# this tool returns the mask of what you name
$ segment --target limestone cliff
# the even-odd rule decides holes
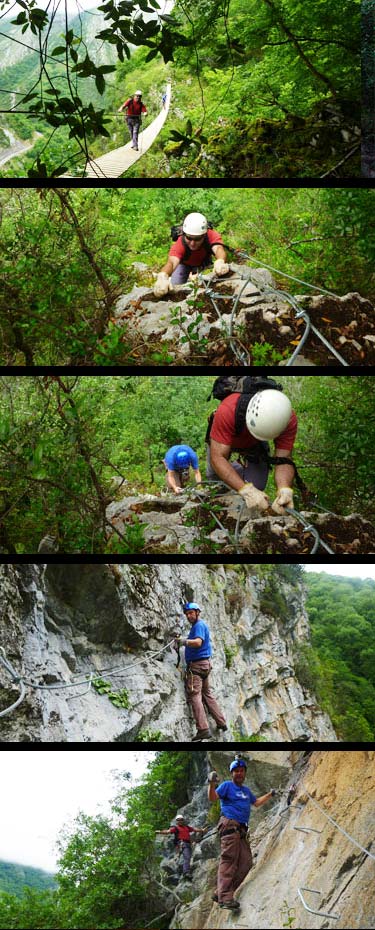
[[[278,791],[275,802],[251,813],[250,838],[254,861],[253,868],[236,894],[242,909],[237,915],[221,909],[211,901],[215,891],[219,846],[208,805],[206,782],[208,769],[216,768],[222,781],[228,777],[228,765],[234,754],[227,752],[200,753],[200,766],[193,762],[197,782],[191,802],[183,811],[194,826],[202,826],[211,820],[208,832],[202,842],[196,846],[193,858],[193,884],[174,880],[173,864],[175,858],[171,849],[161,863],[162,874],[169,876],[164,883],[173,882],[174,894],[179,900],[170,924],[171,930],[234,930],[238,928],[276,930],[284,926],[303,928],[375,928],[374,890],[375,886],[375,751],[341,751],[330,750],[310,752],[290,751],[244,752],[249,761],[247,783],[258,796],[274,787]],[[288,786],[294,782],[298,788],[289,809],[286,802]],[[308,907],[324,916],[305,911],[299,895],[300,888]]]
[[[341,516],[328,512],[302,511],[299,518],[294,515],[277,516],[272,511],[260,516],[258,509],[249,510],[237,492],[206,486],[201,489],[188,488],[177,496],[170,493],[152,494],[133,493],[130,497],[128,492],[107,507],[108,524],[114,528],[107,534],[115,551],[118,539],[117,530],[126,538],[129,530],[131,535],[135,526],[144,543],[144,551],[154,554],[197,553],[209,554],[219,550],[221,554],[290,554],[303,556],[307,553],[326,553],[327,543],[332,554],[373,554],[375,550],[375,526],[359,514]]]
[[[359,294],[353,293],[341,297],[325,294],[312,297],[305,294],[293,297],[280,290],[269,271],[261,268],[253,270],[244,264],[231,263],[230,274],[222,280],[209,273],[194,284],[177,285],[162,299],[156,299],[150,286],[135,286],[131,292],[120,297],[115,309],[113,322],[137,345],[148,342],[156,346],[173,362],[193,365],[274,364],[278,361],[280,366],[331,366],[338,362],[330,347],[349,365],[370,365],[375,363],[375,329],[373,305]],[[306,332],[307,339],[302,341],[303,351],[294,358],[295,349],[305,332],[300,313],[305,314],[305,323],[310,318],[315,330]],[[141,275],[150,277],[151,269],[137,265]]]
[[[35,564],[0,567],[1,644],[16,673],[24,680],[26,691],[24,700],[14,711],[0,718],[0,738],[4,741],[92,741],[126,742],[152,740],[172,742],[190,741],[195,731],[186,702],[180,669],[176,669],[176,654],[169,644],[177,631],[189,632],[179,607],[184,600],[193,598],[202,604],[202,616],[210,627],[214,651],[213,688],[229,724],[229,740],[256,735],[275,742],[336,740],[330,720],[320,709],[312,693],[303,688],[295,676],[294,647],[309,637],[304,584],[279,578],[273,593],[256,566],[190,565],[158,565]],[[0,711],[15,703],[20,685],[0,663]]]

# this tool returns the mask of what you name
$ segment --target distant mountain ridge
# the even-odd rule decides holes
[[[25,58],[32,58],[34,54],[33,49],[37,50],[39,46],[39,36],[33,34],[30,29],[22,33],[22,26],[13,25],[12,20],[17,17],[15,13],[11,18],[3,19],[1,23],[0,48],[0,71],[2,72]],[[82,38],[89,49],[91,55],[97,64],[105,64],[114,63],[117,57],[114,47],[100,39],[94,39],[97,34],[108,25],[103,13],[93,9],[89,11],[83,11],[80,16],[76,15],[69,19],[69,27],[78,36],[82,34]],[[56,14],[49,38],[49,51],[60,45],[62,37],[65,33],[65,18]],[[43,39],[45,30],[41,33]]]
[[[25,886],[37,891],[43,891],[55,888],[56,884],[54,874],[45,871],[41,869],[2,860],[0,860],[0,893],[6,893],[14,895],[18,897],[22,897]]]

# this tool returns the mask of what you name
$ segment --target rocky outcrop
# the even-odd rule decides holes
[[[302,511],[301,515],[306,525],[291,515],[277,517],[272,511],[262,517],[257,510],[249,511],[237,493],[210,489],[206,487],[197,491],[192,487],[177,496],[172,493],[157,495],[135,493],[110,503],[107,511],[108,523],[124,537],[134,541],[133,528],[138,527],[140,550],[150,553],[207,553],[219,551],[224,554],[231,553],[270,554],[301,554],[327,551],[318,539],[318,548],[314,548],[317,538],[307,527],[316,527],[320,539],[326,542],[333,553],[375,553],[375,527],[357,513],[345,517],[329,513]],[[108,531],[108,538],[112,540],[113,552],[116,548],[116,532]]]
[[[285,366],[293,354],[304,332],[305,324],[296,314],[301,310],[309,313],[312,323],[349,365],[375,365],[375,332],[374,309],[370,302],[357,293],[337,297],[326,294],[317,296],[301,295],[291,298],[278,289],[273,277],[267,269],[251,269],[245,265],[231,264],[231,273],[227,278],[217,280],[213,273],[203,277],[204,284],[197,283],[174,287],[164,299],[156,299],[149,285],[134,286],[131,292],[121,296],[115,308],[111,323],[119,327],[132,345],[148,343],[161,346],[168,355],[170,361],[193,364],[275,364]],[[315,333],[310,333],[305,346],[292,365],[325,366],[337,364],[337,358]]]
[[[7,742],[130,742],[148,739],[169,742],[189,742],[196,731],[185,700],[183,681],[171,643],[177,631],[188,631],[179,605],[187,599],[198,599],[211,631],[214,651],[212,686],[228,720],[230,740],[257,734],[270,742],[335,741],[335,735],[327,715],[320,709],[313,694],[300,685],[294,667],[294,648],[309,638],[308,620],[304,605],[305,593],[303,585],[278,579],[278,596],[270,599],[266,580],[246,566],[198,565],[49,565],[1,566],[1,644],[8,659],[27,685],[25,699],[15,711],[0,719],[0,739]],[[0,665],[0,711],[16,701],[19,686]]]
[[[242,910],[236,914],[221,910],[211,901],[215,886],[219,849],[207,800],[207,791],[200,780],[191,803],[183,810],[189,821],[198,827],[210,821],[208,833],[196,848],[193,859],[193,891],[181,880],[174,889],[180,899],[170,924],[171,929],[192,930],[220,930],[230,928],[277,930],[292,919],[292,925],[301,928],[317,928],[335,926],[339,928],[375,928],[373,893],[375,873],[375,851],[373,815],[375,802],[374,751],[328,751],[310,752],[244,752],[249,760],[247,783],[258,796],[273,787],[278,791],[276,802],[251,813],[250,838],[254,859],[254,867],[236,894]],[[227,752],[208,752],[205,773],[211,768],[218,770],[221,781],[228,777],[228,764],[233,755]],[[286,804],[287,789],[292,781],[298,788],[290,808]],[[305,911],[299,893],[300,889],[312,911],[322,912],[323,916]],[[331,817],[342,831],[327,818]]]

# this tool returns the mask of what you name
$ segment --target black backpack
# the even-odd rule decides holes
[[[185,253],[183,257],[182,262],[186,261],[192,253],[190,248],[185,240],[183,232],[183,224],[171,226],[171,237],[173,242],[177,242],[180,237],[182,237]],[[212,253],[212,247],[206,234],[204,238],[204,246],[207,253],[207,265]],[[212,230],[214,227],[213,223],[209,221],[208,224],[208,229]]]
[[[241,433],[246,424],[246,414],[248,405],[251,398],[258,392],[268,389],[283,391],[282,386],[272,379],[267,377],[243,376],[224,376],[216,379],[208,399],[209,401],[213,397],[221,401],[233,393],[240,393],[241,395],[237,403],[235,415],[235,434],[237,435]],[[214,415],[212,413],[209,424],[209,432],[210,432]]]

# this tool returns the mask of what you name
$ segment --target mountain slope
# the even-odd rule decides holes
[[[2,892],[20,897],[23,895],[25,887],[40,891],[51,889],[56,885],[53,874],[40,869],[6,861],[0,861],[0,895]]]

